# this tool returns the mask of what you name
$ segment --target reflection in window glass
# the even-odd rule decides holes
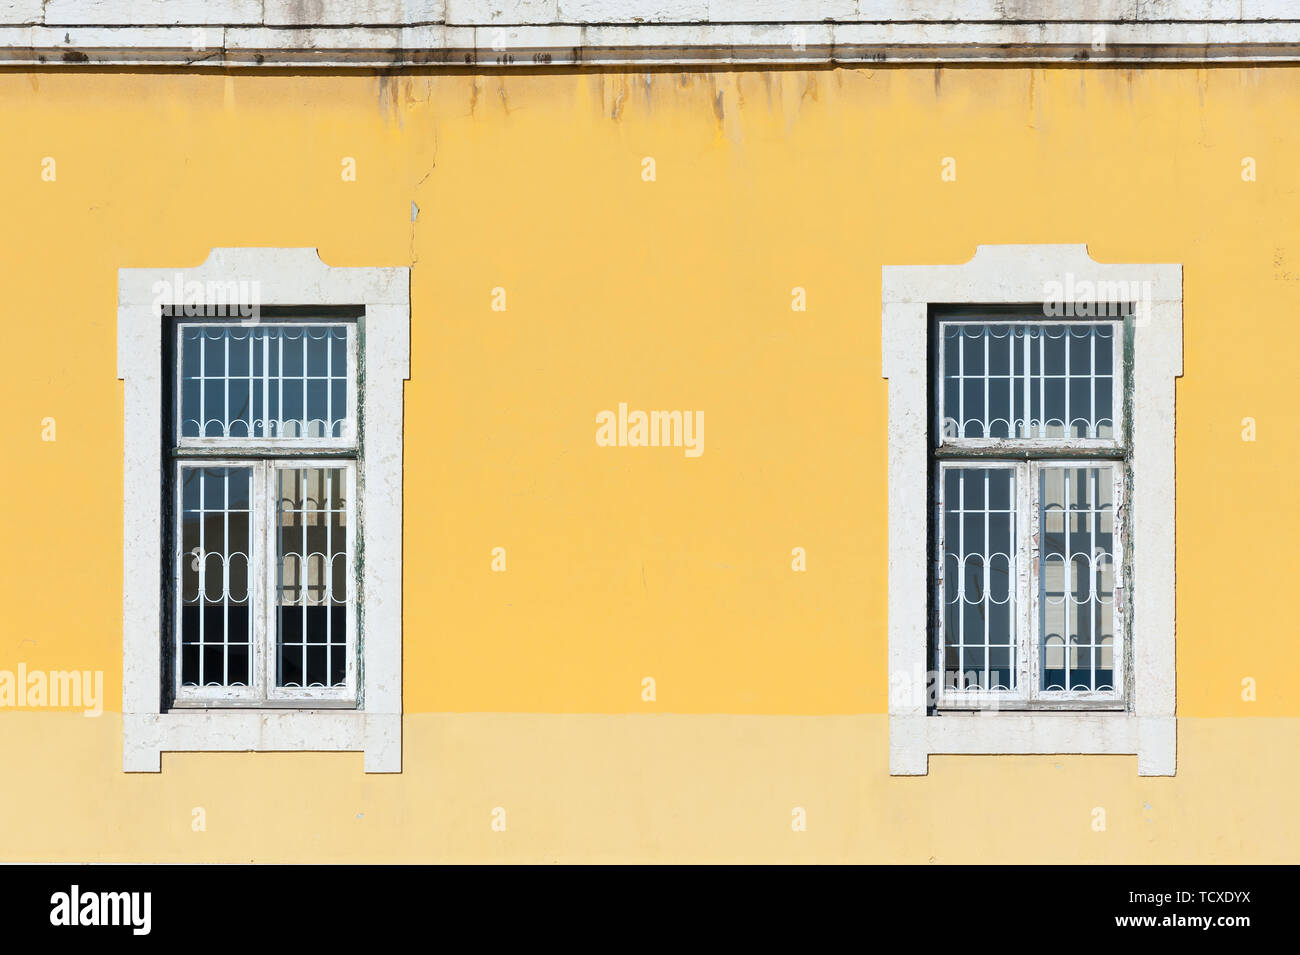
[[[1042,691],[1105,691],[1114,690],[1114,514],[1112,465],[1092,467],[1043,467],[1040,476],[1040,524],[1042,564],[1039,596]]]
[[[282,687],[332,687],[346,684],[348,615],[351,611],[350,565],[347,547],[347,470],[340,468],[281,468],[276,471],[278,484],[277,552],[278,580],[276,609],[276,685]]]

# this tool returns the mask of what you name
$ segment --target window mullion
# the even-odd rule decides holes
[[[344,434],[359,451],[360,447],[361,421],[361,413],[359,407],[359,394],[362,382],[360,363],[360,338],[364,325],[362,320],[347,338],[347,360],[348,378],[347,383],[348,407],[341,432],[345,429]]]
[[[1027,700],[1036,699],[1041,663],[1038,657],[1035,627],[1039,614],[1039,580],[1041,572],[1040,547],[1041,531],[1038,504],[1038,463],[1026,460],[1019,467],[1020,493],[1018,494],[1022,552],[1024,556],[1023,570],[1020,581],[1021,612],[1018,616],[1020,653],[1022,662],[1021,669],[1023,675],[1022,696]]]
[[[1124,563],[1127,555],[1126,540],[1127,509],[1125,471],[1124,462],[1116,461],[1113,466],[1112,515],[1112,681],[1115,695],[1128,701],[1131,697],[1127,690],[1130,655],[1130,647],[1127,603],[1125,599],[1127,580],[1124,570]]]
[[[346,643],[347,656],[346,679],[348,689],[360,703],[361,696],[357,678],[360,652],[358,633],[360,612],[360,603],[357,597],[358,584],[355,557],[357,550],[358,521],[359,505],[356,497],[357,465],[353,461],[346,470],[346,549],[344,583],[347,609],[345,615],[348,629]],[[333,571],[331,565],[331,583],[333,578]]]
[[[182,470],[181,462],[172,462],[172,472],[174,485],[172,497],[174,510],[172,523],[173,539],[172,547],[174,587],[172,633],[174,658],[172,662],[172,693],[174,699],[183,684],[182,674],[183,650],[182,642],[184,603],[184,520]]]
[[[942,461],[934,470],[936,484],[933,517],[936,529],[935,538],[935,549],[930,558],[934,561],[937,596],[934,607],[935,621],[935,656],[931,659],[935,670],[935,703],[942,699],[946,685],[945,651],[944,646],[946,637],[944,626],[947,599],[945,573],[946,565],[945,552],[944,488],[945,472]],[[939,419],[943,420],[942,410]]]
[[[944,338],[947,332],[944,325],[940,324],[937,331],[937,385],[932,385],[937,393],[935,402],[938,410],[937,419],[933,426],[937,428],[936,439],[933,443],[937,448],[950,443],[947,422],[950,413],[947,405],[946,370]]]
[[[258,509],[261,524],[259,536],[262,553],[262,569],[260,575],[258,618],[261,622],[261,632],[257,640],[259,692],[262,701],[269,699],[272,676],[270,665],[270,655],[275,632],[273,616],[277,561],[275,538],[277,503],[276,472],[271,462],[262,460],[257,467],[262,489],[258,497],[261,503]]]
[[[229,672],[230,616],[230,563],[231,559],[229,533],[231,520],[230,501],[230,470],[226,469],[222,485],[223,500],[222,545],[222,686],[230,686]],[[229,339],[226,343],[226,358],[228,367]]]
[[[1121,321],[1112,325],[1112,414],[1113,424],[1112,431],[1116,441],[1121,447],[1126,446],[1126,435],[1125,424],[1128,411],[1125,405],[1124,370],[1125,323]]]
[[[932,558],[936,561],[936,579],[938,583],[938,598],[935,609],[936,619],[936,644],[933,662],[936,672],[936,703],[941,701],[946,692],[947,671],[946,656],[946,647],[949,636],[946,630],[948,590],[955,582],[946,578],[947,563],[945,551],[947,547],[944,490],[946,476],[945,463],[941,461],[936,470],[935,520],[937,526],[936,539],[936,551]]]

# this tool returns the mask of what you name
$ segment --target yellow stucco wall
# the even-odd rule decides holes
[[[1293,411],[1300,358],[1292,323],[1300,296],[1300,69],[996,69],[402,75],[0,72],[3,314],[0,498],[0,669],[103,669],[107,713],[0,710],[0,859],[609,860],[1279,861],[1300,858],[1300,823],[1286,807],[1300,781],[1300,698],[1286,669],[1300,633],[1292,603],[1300,516],[1291,501],[1300,425]],[[927,778],[887,776],[886,663],[886,387],[880,376],[880,265],[965,262],[979,243],[1084,242],[1099,262],[1181,262],[1185,281],[1185,377],[1178,382],[1178,777],[1139,779],[1133,757],[933,757]],[[315,246],[329,265],[413,265],[411,379],[406,387],[404,773],[365,777],[359,754],[165,755],[160,776],[121,773],[122,387],[115,377],[117,268],[196,266],[213,246]],[[706,450],[597,448],[594,414],[618,405],[704,410]],[[808,573],[790,572],[793,546],[807,548]],[[507,547],[508,572],[489,571],[494,546]],[[808,833],[790,831],[794,806],[808,809]],[[808,312],[791,312],[793,286],[807,289]],[[658,702],[641,701],[642,677],[657,680]],[[506,288],[508,311],[490,310],[492,288]],[[957,182],[940,180],[942,158],[956,158]],[[506,833],[488,827],[496,806],[508,810]],[[1259,181],[1242,181],[1242,158],[1254,157]],[[207,831],[191,831],[192,808],[206,809]],[[340,177],[343,157],[356,158],[357,182]],[[43,418],[57,420],[57,441],[41,441]],[[1257,420],[1258,441],[1241,440],[1245,417]],[[1094,807],[1108,810],[1107,831],[1092,830]],[[1258,700],[1242,701],[1245,677],[1257,680]],[[55,158],[57,180],[41,180],[43,158]],[[642,181],[643,157],[654,157],[656,181]]]

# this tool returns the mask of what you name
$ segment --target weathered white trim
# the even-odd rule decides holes
[[[1141,775],[1171,775],[1175,772],[1174,483],[1175,378],[1182,374],[1182,273],[1180,265],[1105,265],[1091,260],[1084,245],[982,245],[964,265],[882,267],[882,372],[889,381],[889,642],[891,774],[925,774],[931,753],[1136,753]],[[1129,520],[1132,567],[1126,611],[1131,615],[1133,690],[1128,712],[1100,713],[1059,712],[926,715],[928,565],[927,539],[928,411],[928,308],[930,304],[1025,304],[1057,299],[1067,303],[1094,303],[1099,288],[1142,290],[1133,338],[1132,478]]]
[[[654,4],[623,0],[327,0],[310,4],[289,0],[10,0],[0,5],[0,64],[37,65],[293,66],[387,68],[422,65],[497,67],[642,65],[737,65],[990,62],[1300,62],[1300,10],[1293,0],[1056,0],[1050,4],[999,0],[659,0]]]
[[[333,268],[322,262],[314,249],[215,249],[203,264],[189,269],[119,269],[118,375],[124,382],[124,770],[160,772],[162,752],[236,750],[364,750],[366,772],[401,772],[401,602],[403,383],[409,376],[409,270],[405,268]],[[359,518],[365,542],[361,582],[362,710],[265,709],[161,711],[162,681],[160,656],[163,588],[161,488],[164,479],[162,381],[163,320],[158,313],[156,282],[168,305],[178,272],[184,282],[256,282],[260,305],[364,305],[363,454],[359,462]]]

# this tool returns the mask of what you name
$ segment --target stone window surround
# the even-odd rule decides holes
[[[1175,379],[1182,374],[1182,273],[1180,265],[1107,265],[1092,261],[1084,245],[980,245],[971,261],[961,265],[882,267],[882,372],[888,381],[889,535],[888,619],[890,774],[925,775],[930,754],[1137,754],[1139,775],[1174,775],[1176,766],[1175,672],[1175,456]],[[1023,304],[1048,300],[1047,290],[1061,290],[1063,302],[1094,302],[1097,288],[1147,289],[1135,323],[1133,350],[1130,545],[1133,552],[1128,611],[1131,616],[1133,694],[1128,712],[1010,712],[928,715],[924,683],[931,668],[928,655],[929,554],[927,548],[929,451],[928,393],[932,385],[927,354],[930,304]]]
[[[119,270],[118,337],[118,377],[124,381],[124,550],[123,767],[128,772],[160,772],[163,751],[364,751],[365,772],[401,772],[401,599],[403,388],[409,373],[409,268],[332,268],[311,248],[214,248],[204,264],[191,268],[124,268]],[[362,573],[362,709],[291,708],[162,710],[161,631],[165,593],[163,578],[161,484],[168,474],[160,443],[168,410],[162,406],[162,348],[164,327],[158,301],[160,288],[169,303],[177,282],[256,283],[260,305],[364,306],[362,406],[364,410],[363,451],[358,463],[358,514],[366,545]]]

